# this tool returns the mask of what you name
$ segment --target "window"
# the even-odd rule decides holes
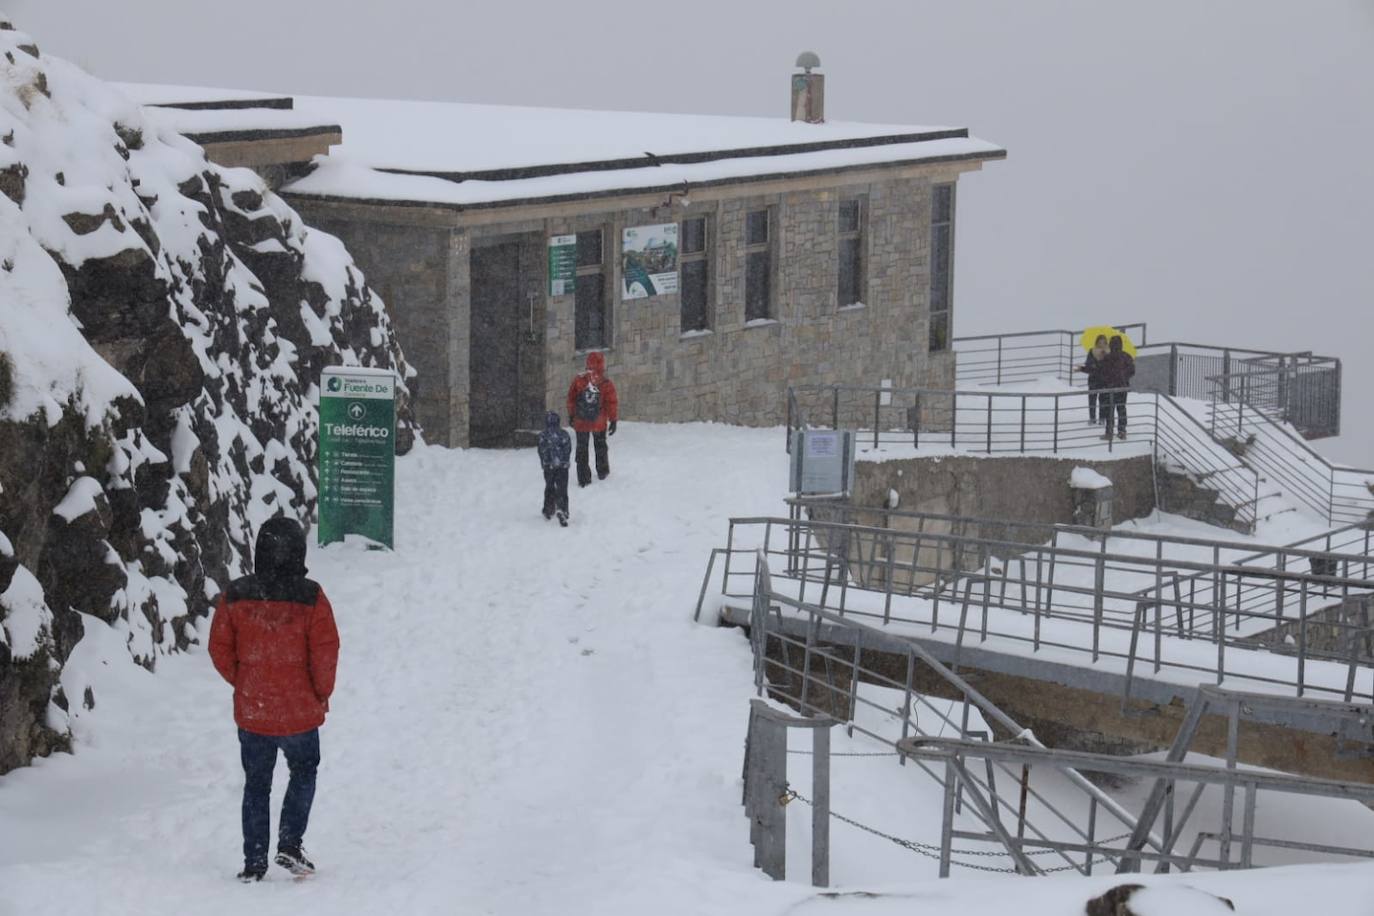
[[[745,322],[773,318],[771,295],[772,263],[772,239],[770,211],[766,209],[747,211],[745,225],[745,318]]]
[[[929,348],[931,352],[950,349],[952,286],[954,213],[954,184],[941,184],[933,186],[930,243]]]
[[[838,272],[837,305],[842,307],[862,302],[864,281],[862,242],[863,208],[861,199],[840,201],[838,213],[837,233]]]
[[[704,216],[684,220],[681,225],[679,250],[680,264],[680,284],[681,332],[706,330],[709,326],[708,308],[708,251],[707,222]]]
[[[579,350],[597,349],[608,346],[608,331],[603,233],[600,229],[576,233],[577,261],[574,310],[574,347]]]

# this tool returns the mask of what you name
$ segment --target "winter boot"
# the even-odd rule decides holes
[[[305,855],[301,847],[293,847],[291,848],[279,848],[275,857],[275,863],[288,870],[294,875],[299,877],[314,874],[315,866]]]
[[[560,526],[567,527],[569,517],[567,512],[559,511],[557,515]]]
[[[251,883],[263,880],[266,874],[267,866],[264,864],[260,865],[245,865],[244,869],[238,873],[236,877],[241,883]]]

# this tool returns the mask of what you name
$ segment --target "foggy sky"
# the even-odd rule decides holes
[[[1374,334],[1374,0],[1157,0],[1148,4],[1086,0],[850,0],[698,0],[694,2],[392,2],[362,5],[334,0],[1,0],[12,18],[44,47],[105,78],[309,93],[622,109],[787,116],[787,79],[797,52],[813,48],[823,59],[830,119],[963,126],[1008,148],[1010,157],[960,181],[954,325],[958,334],[1148,320],[1152,338],[1317,352],[1345,359],[1344,437],[1318,446],[1340,460],[1374,468],[1371,344]]]

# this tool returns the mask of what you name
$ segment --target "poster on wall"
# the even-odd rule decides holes
[[[622,242],[622,299],[645,298],[667,293],[676,293],[678,289],[677,259],[678,255],[678,223],[663,224],[624,228]]]
[[[576,261],[576,234],[550,236],[548,243],[548,262],[549,296],[572,295],[575,289]]]

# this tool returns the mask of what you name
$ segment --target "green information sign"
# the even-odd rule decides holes
[[[321,374],[319,418],[319,513],[318,538],[321,545],[343,540],[348,534],[356,534],[388,547],[393,547],[394,509],[395,377],[390,370],[349,367],[326,367]]]
[[[572,295],[575,290],[576,266],[576,234],[563,235],[551,236],[548,243],[548,260],[549,296]]]

